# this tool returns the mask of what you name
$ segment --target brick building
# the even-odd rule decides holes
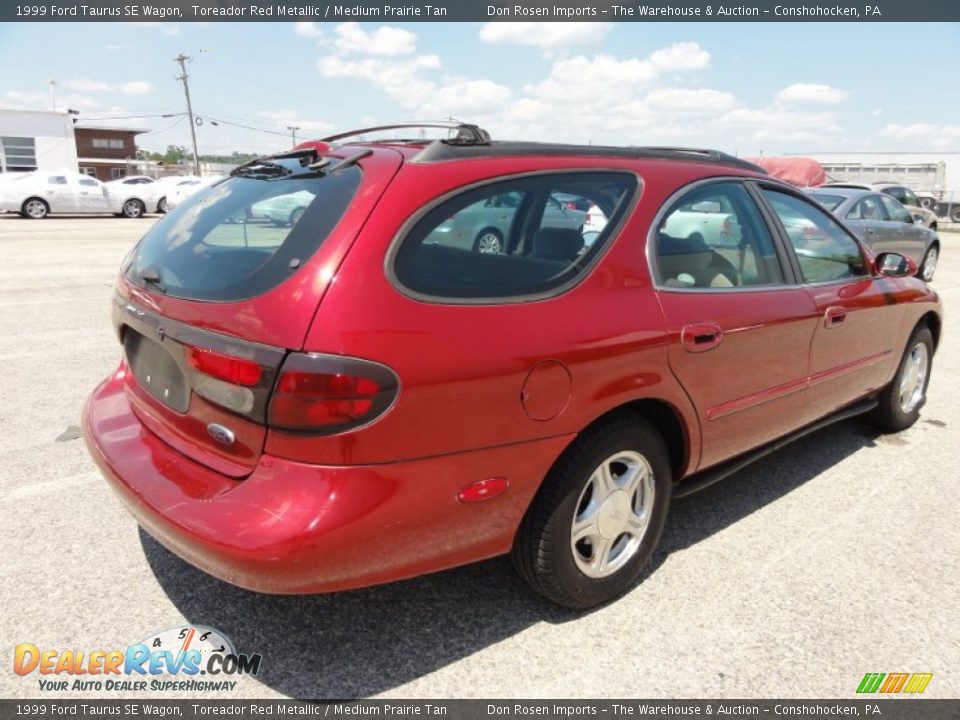
[[[86,125],[81,121],[74,128],[79,171],[97,178],[103,182],[123,177],[128,174],[128,166],[137,161],[136,135],[149,131],[144,129],[114,128],[100,126]]]

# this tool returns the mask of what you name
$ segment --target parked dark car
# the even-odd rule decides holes
[[[866,413],[885,432],[913,426],[923,405],[941,327],[941,303],[907,256],[872,252],[816,201],[749,164],[715,151],[494,142],[477,126],[464,126],[448,139],[360,143],[349,132],[246,164],[189,199],[151,227],[120,267],[112,320],[124,350],[118,369],[93,391],[82,414],[86,441],[105,477],[148,533],[192,564],[231,583],[269,593],[317,593],[392,581],[508,553],[531,589],[568,608],[593,607],[630,589],[653,554],[673,499],[706,487],[796,437],[843,418]],[[478,204],[507,193],[518,197],[497,254],[429,242],[438,227]],[[608,220],[587,248],[579,229],[547,225],[546,205],[561,192],[588,198]],[[671,216],[692,207],[725,209],[738,234],[673,237]],[[252,205],[300,191],[314,196],[297,222],[280,227],[250,217]],[[806,222],[826,240],[803,243]]]

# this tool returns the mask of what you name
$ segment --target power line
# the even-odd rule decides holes
[[[287,133],[285,132],[267,129],[233,122],[217,117],[205,114],[204,117],[208,118],[213,121],[227,125],[253,131],[283,136],[286,137]]]
[[[79,118],[81,122],[96,120],[96,121],[105,120],[124,120],[131,119],[154,118],[169,118],[188,115],[184,112],[171,112],[173,113],[144,114],[116,115],[97,117],[83,117]]]
[[[164,128],[160,130],[153,130],[142,134],[143,136],[152,135],[158,135],[166,132],[181,124],[185,119],[185,114],[181,114],[183,115],[171,124]]]

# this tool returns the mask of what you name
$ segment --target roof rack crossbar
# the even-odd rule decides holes
[[[360,136],[369,133],[386,130],[414,128],[431,128],[453,130],[457,130],[457,135],[444,141],[456,145],[468,145],[485,144],[490,142],[489,133],[475,125],[456,122],[404,122],[356,129],[340,133],[323,138],[322,141],[330,143],[352,137]]]

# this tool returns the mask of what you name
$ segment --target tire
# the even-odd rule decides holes
[[[512,560],[519,574],[536,593],[567,609],[586,609],[611,600],[632,588],[655,550],[666,519],[672,483],[669,455],[659,432],[646,420],[623,414],[604,421],[583,432],[563,454],[549,472],[520,525],[512,551]],[[643,514],[637,513],[637,501],[643,502]],[[575,525],[582,537],[574,543]],[[614,472],[603,474],[604,467]]]
[[[122,215],[126,218],[137,218],[141,217],[145,214],[146,210],[144,203],[137,199],[133,198],[125,201],[122,207]]]
[[[289,217],[289,224],[292,228],[298,222],[305,212],[305,208],[299,207],[301,208],[295,208],[291,213]]]
[[[159,201],[157,205],[157,212],[161,214],[166,214],[168,211],[168,205],[167,198],[163,196]]]
[[[46,218],[50,211],[48,203],[41,198],[34,197],[26,199],[21,207],[21,215],[26,218],[33,219],[42,219]]]
[[[916,275],[928,283],[932,281],[937,267],[939,256],[939,247],[935,242],[928,249],[925,255]]]
[[[476,235],[473,251],[482,254],[499,254],[504,251],[502,234],[497,230],[493,228],[486,228]]]
[[[873,413],[871,418],[874,424],[885,432],[898,432],[912,426],[918,419],[920,410],[924,403],[926,391],[929,382],[933,349],[933,341],[931,331],[925,326],[920,326],[915,330],[908,343],[893,380],[880,394],[879,405]]]
[[[960,223],[960,206],[955,206],[950,210],[950,214],[949,216],[952,222]]]

